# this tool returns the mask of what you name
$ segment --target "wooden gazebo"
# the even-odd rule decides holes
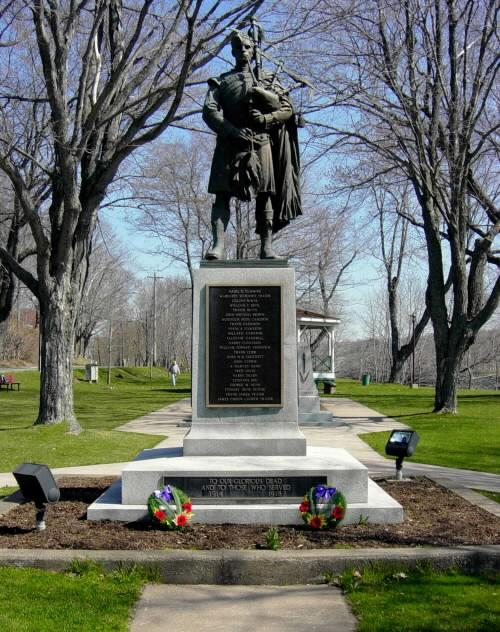
[[[321,382],[325,385],[325,390],[335,384],[335,355],[334,351],[335,339],[335,329],[341,322],[339,318],[332,316],[325,315],[320,313],[298,307],[296,311],[297,327],[297,335],[299,343],[307,339],[310,345],[311,351],[314,378],[317,384]]]

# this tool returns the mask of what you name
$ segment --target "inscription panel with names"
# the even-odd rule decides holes
[[[207,406],[277,407],[282,406],[282,329],[281,286],[277,285],[252,286],[207,286],[207,373],[206,377]]]

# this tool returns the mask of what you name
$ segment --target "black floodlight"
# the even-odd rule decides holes
[[[60,495],[60,491],[50,469],[45,464],[23,463],[16,468],[13,473],[22,494],[26,500],[34,502],[37,512],[36,514],[37,530],[42,532],[46,527],[44,518],[45,516],[45,507],[46,503],[58,502]]]
[[[403,477],[402,472],[403,459],[412,456],[419,441],[419,436],[417,432],[412,430],[393,430],[389,438],[385,448],[386,455],[396,456],[396,480],[402,480]]]

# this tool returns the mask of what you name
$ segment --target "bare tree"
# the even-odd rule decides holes
[[[460,372],[462,384],[466,376],[466,384],[468,389],[473,388],[473,382],[476,381],[480,388],[498,388],[498,376],[497,372],[500,355],[500,329],[490,328],[481,331],[478,336],[474,344],[469,348],[464,356]]]
[[[337,213],[335,208],[310,204],[307,211],[307,215],[294,225],[294,232],[286,234],[282,237],[283,247],[293,260],[297,273],[297,301],[310,308],[321,309],[325,315],[331,313],[333,303],[337,312],[340,307],[339,291],[350,284],[349,270],[359,253],[360,241],[355,239],[354,223],[350,212],[343,210]]]
[[[191,363],[191,326],[192,290],[185,277],[170,277],[165,279],[159,284],[158,293],[158,322],[157,322],[159,345],[158,351],[161,365],[167,367],[173,359],[176,359],[182,370],[187,370]]]
[[[409,233],[411,225],[407,218],[409,214],[408,190],[406,186],[402,189],[395,189],[380,182],[371,187],[372,195],[376,209],[377,220],[379,229],[380,256],[384,270],[387,293],[387,304],[390,332],[390,350],[391,364],[388,382],[399,382],[404,365],[412,354],[429,321],[429,310],[427,306],[417,315],[417,305],[413,306],[413,317],[416,323],[408,340],[403,344],[401,339],[400,298],[400,284],[403,277],[403,271],[405,264],[416,264],[415,258],[411,256],[409,242],[410,238]]]
[[[18,209],[14,208],[12,192],[10,187],[2,187],[1,193],[2,197],[2,203],[0,209],[0,242],[14,259],[17,259],[18,251],[19,234],[20,230]],[[10,314],[12,309],[15,294],[16,284],[16,279],[12,271],[3,265],[0,260],[0,323],[6,321]]]
[[[219,0],[134,0],[126,4],[119,0],[72,1],[14,0],[1,15],[1,30],[7,23],[12,47],[0,48],[2,93],[0,97],[0,168],[11,182],[37,249],[37,274],[31,274],[1,245],[0,260],[39,298],[42,338],[40,407],[37,423],[56,423],[66,420],[74,432],[81,430],[74,414],[72,380],[72,352],[74,344],[74,328],[81,292],[87,276],[91,242],[99,206],[123,162],[131,153],[164,133],[182,114],[181,103],[187,84],[202,79],[196,75],[217,53],[229,37],[228,29],[239,26],[264,0],[242,0],[227,4]],[[43,131],[43,142],[37,144],[28,142],[34,122],[36,129]],[[40,184],[33,189],[27,184],[29,171]]]
[[[26,226],[27,221],[22,211],[21,205],[13,190],[11,183],[2,171],[0,171],[0,247],[4,248],[12,259],[25,266],[32,262],[31,256],[36,254]],[[11,268],[3,264],[0,256],[0,322],[4,322],[9,316],[13,306],[14,299],[18,285],[16,276]],[[32,188],[37,183],[30,182],[28,186]]]
[[[139,176],[135,175],[131,180],[131,195],[134,211],[131,220],[136,230],[154,237],[158,245],[155,249],[156,254],[164,255],[168,262],[177,262],[185,265],[192,281],[195,260],[203,257],[210,244],[210,218],[211,196],[207,191],[209,156],[211,149],[211,141],[207,141],[207,136],[199,133],[192,136],[189,141],[179,140],[175,142],[157,144],[146,154]]]
[[[496,310],[500,295],[500,277],[489,288],[486,283],[486,269],[491,266],[498,270],[500,262],[494,243],[500,228],[497,183],[493,174],[498,163],[497,75],[499,66],[498,0],[475,2],[469,0],[371,0],[361,3],[349,3],[350,12],[336,31],[325,35],[329,42],[330,62],[336,63],[336,84],[343,100],[335,122],[323,122],[322,132],[324,144],[348,153],[347,170],[356,171],[352,166],[356,157],[363,161],[363,169],[354,174],[358,182],[366,184],[383,174],[399,179],[404,176],[411,182],[420,213],[407,218],[421,228],[425,236],[429,270],[426,299],[434,332],[437,371],[434,407],[436,411],[455,412],[457,375],[462,358],[481,328]],[[452,301],[445,299],[449,267],[450,271]]]
[[[127,265],[128,261],[125,253],[111,231],[108,229],[104,232],[98,231],[94,233],[92,249],[89,259],[89,270],[86,284],[83,289],[75,325],[75,348],[81,356],[86,357],[91,338],[100,323],[107,320],[111,313],[119,311],[121,320],[127,320],[126,312],[129,293],[134,284],[135,280]]]

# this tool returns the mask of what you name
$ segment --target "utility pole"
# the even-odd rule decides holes
[[[121,344],[121,363],[120,361],[122,368],[124,365],[124,336],[123,325],[123,321],[120,321]]]
[[[415,382],[415,325],[416,317],[415,313],[411,313],[412,327],[412,389]]]
[[[17,329],[19,333],[20,321],[20,296],[21,288],[20,283],[17,284],[16,303],[16,319]]]
[[[156,275],[156,272],[154,272],[153,276],[147,276],[153,279],[153,302],[152,337],[152,351],[150,359],[150,379],[152,379],[153,366],[156,366],[157,360],[157,354],[156,325],[156,280],[165,277],[160,277]]]
[[[42,341],[41,327],[40,310],[40,303],[38,302],[36,313],[36,326],[38,330],[38,349],[37,366],[39,373],[41,370],[41,363]]]
[[[107,385],[110,386],[111,384],[111,371],[112,349],[112,321],[111,316],[109,320],[108,341],[108,368]]]

